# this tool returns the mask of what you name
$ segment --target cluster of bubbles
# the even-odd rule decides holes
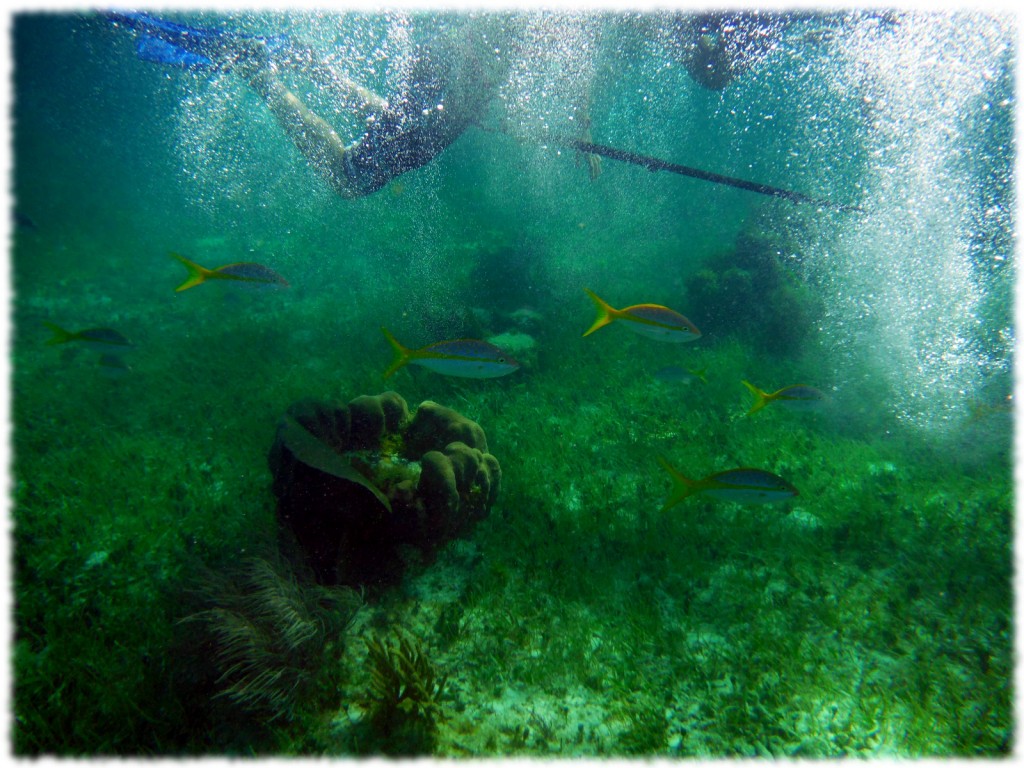
[[[209,81],[203,81],[196,77],[190,77],[180,100],[173,140],[177,155],[181,160],[183,173],[199,204],[207,208],[223,197],[233,198],[246,195],[248,183],[239,166],[244,162],[243,148],[232,142],[233,135],[245,122],[246,115],[242,114],[236,89],[227,86],[225,74],[212,75]]]
[[[505,108],[509,130],[514,134],[542,140],[551,135],[576,135],[571,124],[588,105],[590,84],[593,80],[594,58],[600,34],[600,18],[593,14],[561,12],[528,14],[523,21],[521,50],[511,64],[507,80],[501,90],[500,99]]]
[[[999,81],[1012,76],[1007,59],[1014,35],[1008,19],[982,14],[917,14],[906,15],[880,32],[877,18],[864,18],[839,30],[832,40],[829,72],[818,95],[820,104],[860,105],[858,144],[863,157],[858,172],[865,213],[825,219],[829,230],[820,232],[820,250],[809,266],[825,289],[827,312],[821,327],[837,353],[833,359],[843,376],[871,370],[896,417],[910,424],[942,430],[962,423],[975,407],[988,377],[1008,375],[1011,334],[1006,328],[1004,348],[981,344],[986,320],[980,311],[986,292],[984,259],[1007,259],[1008,252],[978,254],[978,205],[987,197],[980,186],[1006,182],[977,172],[976,161],[988,130],[977,122],[1005,118],[1010,104],[992,102]],[[1012,160],[1005,161],[1004,174],[1012,174]],[[1012,157],[1012,146],[994,148]]]

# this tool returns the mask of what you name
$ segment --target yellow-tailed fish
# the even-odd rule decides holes
[[[635,305],[617,310],[588,289],[583,289],[592,300],[597,308],[597,317],[593,324],[583,335],[584,337],[617,320],[621,320],[630,330],[660,341],[679,343],[693,341],[700,337],[701,333],[687,318],[671,309],[660,305],[650,304]]]
[[[715,498],[746,504],[756,504],[783,501],[798,495],[797,489],[780,477],[764,470],[744,467],[721,471],[699,480],[689,479],[676,470],[663,458],[659,456],[659,462],[671,476],[673,485],[668,498],[661,511],[666,511],[688,497],[699,493]]]
[[[279,274],[266,266],[251,262],[237,262],[210,269],[204,267],[179,254],[172,252],[171,256],[183,264],[189,272],[189,277],[174,290],[180,292],[212,279],[227,280],[255,284],[289,286],[288,282]]]
[[[791,385],[772,393],[765,392],[744,379],[742,382],[755,397],[755,403],[746,415],[752,415],[774,401],[793,409],[810,409],[820,406],[827,398],[823,392],[813,387],[802,384]]]
[[[43,322],[53,333],[53,337],[47,341],[47,345],[54,345],[74,342],[101,352],[110,353],[120,352],[132,346],[131,342],[116,330],[109,328],[92,328],[74,332],[68,331],[50,322]]]
[[[386,328],[382,327],[382,331],[394,350],[395,358],[382,377],[386,379],[407,364],[416,364],[445,375],[472,378],[492,378],[506,375],[518,370],[519,364],[508,353],[496,346],[485,341],[473,339],[462,339],[437,342],[416,350],[407,348],[400,344]]]

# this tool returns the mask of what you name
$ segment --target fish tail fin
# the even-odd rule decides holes
[[[592,325],[583,335],[584,337],[609,324],[615,319],[616,310],[599,297],[588,288],[584,288],[584,290],[594,303],[598,312],[597,317]]]
[[[391,333],[382,325],[381,329],[392,348],[394,352],[394,359],[383,375],[383,379],[387,379],[402,367],[408,363],[409,359],[409,350],[399,343]]]
[[[187,279],[175,289],[175,292],[180,292],[205,282],[207,278],[211,276],[212,271],[205,268],[177,253],[171,251],[170,255],[184,265],[188,271],[189,275]]]
[[[44,325],[54,333],[53,337],[47,341],[47,345],[53,345],[65,343],[74,339],[74,334],[56,325],[56,324],[44,321]]]
[[[702,383],[706,384],[708,383],[706,375],[707,371],[707,366],[699,369],[691,370],[690,373],[699,379]]]
[[[658,459],[663,468],[668,472],[672,480],[673,485],[668,497],[660,512],[665,512],[689,496],[697,492],[696,482],[683,475],[670,465],[664,457],[659,456]]]
[[[755,402],[751,409],[748,411],[747,416],[752,415],[765,407],[769,403],[768,394],[746,380],[741,381],[755,397]]]

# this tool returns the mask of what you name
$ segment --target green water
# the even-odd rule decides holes
[[[540,14],[519,18],[520,45],[484,119],[430,163],[365,198],[347,201],[328,190],[252,91],[233,73],[183,70],[137,59],[133,34],[96,15],[16,15],[13,25],[14,203],[23,223],[12,225],[13,751],[19,755],[177,754],[700,757],[1004,755],[1012,749],[1012,412],[1014,21],[981,14],[787,18],[772,48],[721,90],[702,88],[681,63],[681,40],[668,17]],[[353,618],[353,593],[315,586],[293,553],[281,553],[268,456],[280,415],[302,398],[337,404],[390,389],[415,406],[431,399],[478,422],[502,468],[501,492],[488,517],[429,557],[409,549],[390,578],[366,585]],[[286,33],[328,52],[339,70],[386,94],[396,87],[418,36],[465,17],[223,13],[174,18],[256,34]],[[531,337],[516,373],[493,379],[451,378],[410,364],[383,382],[392,355],[381,325],[412,349],[453,338]],[[594,142],[861,208],[859,212],[797,203],[604,158],[599,176],[551,138],[577,135],[579,103],[588,102]],[[697,494],[662,512],[673,484],[658,456],[692,479],[744,465],[783,476],[800,494],[776,505],[742,505]],[[652,302],[685,314],[704,334],[689,344],[666,344],[630,332],[624,319],[583,338],[596,313],[584,286],[619,308]],[[175,293],[187,275],[172,250],[208,267],[255,261],[285,276],[289,288],[262,291],[218,281]],[[134,344],[113,370],[79,342],[50,346],[49,322],[70,330],[114,328]],[[822,389],[828,400],[807,414],[774,403],[753,416],[745,379],[770,393],[797,382]],[[403,652],[421,689],[392,709],[373,678],[388,666]],[[297,75],[292,86],[351,139],[354,122]],[[231,657],[229,618],[263,644]],[[668,365],[704,372],[706,379],[662,380],[654,372]]]

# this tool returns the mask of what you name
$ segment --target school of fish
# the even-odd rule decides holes
[[[419,348],[405,347],[386,327],[382,331],[393,352],[393,360],[383,374],[385,380],[409,364],[416,365],[442,375],[475,379],[497,378],[516,372],[522,366],[508,352],[487,341],[469,338],[438,341]],[[672,487],[662,513],[694,495],[744,504],[761,504],[785,501],[798,495],[798,490],[786,480],[766,470],[749,467],[740,467],[719,471],[697,480],[685,476],[660,455],[657,460],[671,477]],[[657,341],[672,343],[692,342],[702,337],[699,329],[685,316],[665,306],[648,303],[617,309],[589,289],[583,288],[597,309],[597,316],[583,337],[615,322],[633,332]],[[171,256],[182,264],[188,272],[187,279],[174,289],[180,292],[214,280],[262,286],[288,287],[288,280],[269,267],[253,262],[235,262],[212,268],[205,267],[173,251]],[[72,331],[46,322],[53,335],[48,341],[48,345],[73,344],[100,352],[99,366],[108,375],[122,375],[132,370],[123,360],[122,353],[133,346],[119,331],[103,327]],[[806,384],[790,385],[770,393],[743,379],[742,383],[756,399],[746,415],[751,416],[774,402],[792,408],[818,407],[828,399],[822,391]],[[707,382],[706,369],[685,369],[679,366],[666,366],[654,374],[662,382]]]

